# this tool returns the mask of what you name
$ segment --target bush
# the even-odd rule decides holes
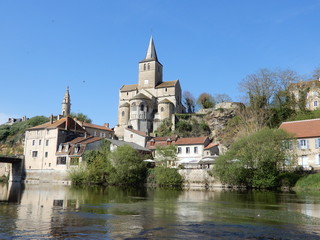
[[[182,186],[183,181],[183,177],[179,174],[177,169],[171,168],[161,167],[157,167],[149,170],[148,179],[148,183],[161,187],[165,187],[163,188],[170,187],[181,188]]]
[[[315,173],[317,174],[312,174],[305,176],[301,178],[296,182],[295,187],[298,190],[315,190],[319,191],[320,189],[320,173]]]
[[[284,131],[271,129],[265,129],[240,139],[233,144],[227,153],[217,158],[213,171],[214,171],[214,175],[220,178],[221,182],[232,185],[259,188],[272,188],[280,186],[279,180],[280,170],[284,165],[287,153],[283,147],[283,141],[289,137]]]

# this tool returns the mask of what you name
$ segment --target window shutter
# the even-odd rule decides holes
[[[309,140],[306,140],[307,148],[308,150],[309,148]]]
[[[315,149],[318,149],[319,148],[318,139],[313,140],[315,141]]]

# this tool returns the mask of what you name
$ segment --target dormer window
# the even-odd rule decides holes
[[[76,144],[74,151],[74,153],[78,153],[80,149],[80,144]]]
[[[62,150],[63,145],[61,144],[60,143],[58,150],[60,153]]]

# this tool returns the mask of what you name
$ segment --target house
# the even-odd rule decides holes
[[[151,150],[148,149],[137,144],[133,142],[128,142],[120,140],[110,139],[106,139],[111,143],[110,146],[110,151],[114,151],[119,147],[126,145],[130,146],[131,147],[140,153],[146,155],[146,154],[150,154],[151,156]]]
[[[320,79],[316,80],[308,81],[302,81],[297,83],[293,83],[289,85],[289,92],[291,93],[297,103],[299,99],[305,97],[306,99],[305,98],[306,109],[311,111],[320,109]],[[297,104],[295,108],[298,108]]]
[[[181,102],[182,98],[180,82],[177,80],[163,82],[163,67],[158,59],[154,43],[152,37],[151,37],[145,58],[139,62],[138,75],[138,84],[124,85],[120,88],[118,111],[118,123],[114,130],[119,139],[123,139],[124,135],[124,131],[128,126],[132,126],[132,129],[139,131],[150,133],[157,129],[161,123],[162,120],[166,119],[173,120],[175,113],[181,113],[185,112],[185,109]]]
[[[56,152],[57,165],[59,165],[60,169],[66,170],[73,167],[78,167],[83,161],[83,155],[85,151],[91,150],[95,150],[100,149],[100,148],[103,138],[92,136],[88,136],[90,137],[78,137],[68,142],[62,143],[60,143],[57,151]]]
[[[146,147],[152,151],[154,159],[159,159],[159,154],[157,151],[157,147],[163,147],[171,145],[174,145],[176,149],[176,158],[174,163],[168,161],[169,166],[176,167],[181,166],[185,168],[211,168],[215,158],[219,155],[219,145],[211,142],[208,137],[200,137],[180,138],[177,136],[172,136],[168,137],[155,137],[148,141]]]
[[[300,165],[307,169],[311,167],[314,169],[320,170],[320,119],[310,119],[312,120],[307,120],[286,122],[282,123],[279,128],[284,130],[289,133],[293,135],[294,139],[296,139],[296,144],[292,144],[291,149],[296,152],[298,159],[298,165]]]
[[[124,135],[123,140],[126,142],[132,142],[137,144],[141,146],[141,147],[145,147],[147,142],[151,137],[149,136],[147,132],[140,131],[130,128],[132,127],[128,127],[124,129]]]
[[[113,130],[109,128],[109,124],[107,123],[106,123],[102,126],[90,123],[84,122],[77,120],[77,121],[85,130],[90,136],[92,136],[104,138],[110,138],[108,139],[114,138],[114,132]]]
[[[177,159],[178,165],[182,165],[186,168],[210,168],[214,161],[214,158],[219,155],[219,151],[218,144],[211,143],[210,139],[207,137],[193,137],[191,138],[179,138],[175,143],[177,150]]]
[[[25,165],[26,170],[30,170],[57,169],[61,169],[61,165],[56,157],[56,153],[58,146],[62,143],[68,142],[78,137],[84,137],[86,133],[84,129],[75,121],[70,117],[62,118],[56,121],[53,121],[53,117],[50,117],[50,121],[46,123],[27,129],[25,133],[25,143],[24,147]]]

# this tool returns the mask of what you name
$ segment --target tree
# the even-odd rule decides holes
[[[80,121],[88,123],[92,123],[92,120],[86,115],[82,113],[72,113],[71,112],[70,117],[75,118]]]
[[[314,69],[312,73],[312,76],[313,80],[319,80],[320,78],[320,67],[319,67],[315,69]]]
[[[261,188],[268,188],[277,187],[279,184],[279,177],[282,169],[289,157],[294,157],[284,147],[284,141],[292,137],[283,131],[278,129],[264,129],[240,139],[234,143],[226,154],[222,155],[217,158],[213,172],[220,180],[223,183],[236,186],[241,186]]]
[[[173,166],[175,165],[176,157],[176,146],[171,144],[170,145],[162,146],[156,146],[156,148],[157,160],[158,160],[162,163],[167,167],[168,165]]]
[[[196,102],[195,99],[192,94],[188,91],[184,91],[183,94],[183,102],[187,110],[187,113],[194,113],[195,109]]]
[[[232,101],[231,97],[227,94],[216,94],[214,97],[214,98],[216,102],[217,103],[228,102],[232,102]]]
[[[206,109],[214,107],[215,103],[214,99],[211,94],[207,93],[202,93],[198,98],[197,102],[199,106],[200,105],[203,109]]]

